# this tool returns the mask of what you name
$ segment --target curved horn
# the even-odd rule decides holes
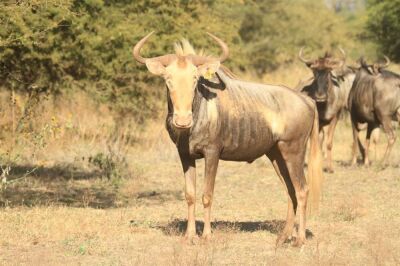
[[[304,63],[308,65],[311,65],[313,63],[312,60],[308,60],[303,57],[303,51],[305,47],[303,46],[300,50],[298,56],[300,60]]]
[[[153,31],[151,32],[140,40],[134,47],[133,50],[133,55],[137,62],[144,64],[146,63],[146,60],[157,60],[163,64],[165,66],[169,64],[170,64],[171,61],[176,58],[176,56],[172,54],[167,54],[167,55],[150,58],[145,58],[140,55],[140,51],[142,47],[147,41],[150,36],[155,32]]]
[[[345,61],[346,61],[346,58],[347,56],[344,50],[340,47],[337,49],[339,49],[343,56],[342,60]]]
[[[341,68],[345,65],[346,59],[346,54],[344,50],[340,47],[337,49],[339,49],[342,55],[342,58],[338,59],[336,59],[330,60],[330,61],[327,65],[332,68]]]
[[[222,54],[219,58],[219,60],[221,63],[226,60],[229,56],[229,49],[226,43],[224,42],[220,39],[214,35],[208,32],[207,33],[208,35],[218,43],[222,50]]]
[[[133,55],[137,62],[144,64],[148,58],[144,58],[140,55],[140,51],[142,47],[146,42],[150,36],[155,32],[153,31],[151,32],[140,40],[134,47],[133,50]]]
[[[226,43],[214,35],[210,33],[207,32],[208,35],[212,38],[218,43],[222,50],[222,55],[218,58],[209,57],[196,55],[189,55],[189,56],[192,60],[195,66],[196,65],[197,66],[205,64],[205,63],[210,61],[217,60],[221,63],[226,60],[229,56],[229,49]]]
[[[389,58],[385,55],[382,56],[385,58],[386,62],[385,64],[379,64],[379,67],[382,68],[387,68],[390,64],[391,62]]]
[[[344,50],[340,47],[337,49],[339,49],[343,56],[339,63],[339,67],[343,67],[345,64],[347,55],[346,54]]]

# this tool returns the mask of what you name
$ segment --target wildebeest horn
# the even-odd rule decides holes
[[[308,60],[303,57],[303,53],[304,47],[302,47],[299,52],[298,56],[300,60],[304,63],[308,65],[311,65],[313,63],[312,60]]]
[[[384,57],[386,61],[386,63],[384,64],[378,64],[379,68],[387,68],[390,64],[391,62],[389,58],[385,55],[384,56]]]
[[[346,55],[345,51],[340,47],[339,48],[340,52],[342,53],[343,57],[342,59],[345,61],[347,56]]]
[[[143,58],[140,54],[140,51],[142,47],[147,40],[154,32],[153,30],[152,32],[151,32],[140,40],[134,47],[133,50],[133,55],[136,60],[137,61],[143,64],[145,64],[147,58]]]
[[[194,65],[199,66],[211,61],[217,60],[222,63],[224,61],[229,57],[229,49],[226,43],[214,35],[210,33],[207,32],[207,34],[217,42],[222,49],[222,55],[218,58],[208,57],[196,55],[190,55]]]
[[[345,51],[341,48],[340,47],[338,48],[343,56],[339,59],[335,59],[329,60],[328,64],[326,65],[329,66],[331,68],[340,68],[344,66],[346,59],[346,55]]]
[[[176,56],[172,54],[151,58],[145,58],[140,55],[140,51],[142,47],[146,42],[150,36],[155,32],[153,31],[151,32],[140,40],[134,47],[133,50],[133,55],[137,62],[144,64],[146,63],[146,60],[157,60],[163,64],[165,66],[169,64],[172,60],[176,58]]]
[[[226,43],[224,42],[220,39],[214,35],[208,32],[207,33],[208,35],[218,43],[222,50],[222,54],[219,58],[219,60],[221,63],[226,60],[229,56],[229,49]]]
[[[340,67],[341,67],[345,64],[346,60],[346,56],[347,57],[345,52],[340,46],[339,49],[343,56],[340,63]]]

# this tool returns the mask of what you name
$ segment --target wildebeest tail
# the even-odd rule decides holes
[[[319,131],[318,112],[316,107],[314,103],[314,120],[313,125],[310,136],[310,148],[308,162],[308,170],[307,183],[309,188],[308,207],[309,213],[313,212],[318,210],[320,200],[322,192],[322,185],[324,177],[322,167],[322,156],[319,141]]]

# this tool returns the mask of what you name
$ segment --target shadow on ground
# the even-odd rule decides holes
[[[345,167],[349,168],[359,166],[363,166],[364,163],[362,158],[357,158],[356,165],[352,165],[352,164],[351,160],[335,160],[335,162],[338,166]]]
[[[120,189],[128,179],[121,178],[108,180],[103,172],[95,169],[90,171],[81,169],[73,165],[57,165],[50,167],[31,165],[13,165],[7,177],[7,183],[0,191],[0,207],[12,207],[25,206],[29,207],[40,206],[69,206],[74,207],[109,208],[114,208],[127,206],[134,201],[149,202],[161,202],[176,198],[175,193],[170,191],[157,191],[143,192],[138,194],[132,193],[122,194]]]
[[[143,205],[147,205],[162,204],[163,202],[172,201],[181,201],[184,199],[182,190],[163,190],[161,191],[149,190],[147,191],[143,191],[136,194],[135,196],[137,203]]]
[[[400,168],[400,163],[392,161],[385,163],[382,162],[382,160],[372,160],[368,166],[365,166],[364,163],[363,159],[359,158],[358,157],[356,164],[357,165],[352,165],[350,161],[337,160],[335,161],[338,166],[345,168],[371,168],[380,171],[384,170],[388,168]]]
[[[7,177],[8,184],[0,191],[0,207],[9,207],[26,206],[30,207],[48,205],[63,205],[75,207],[109,208],[118,207],[118,198],[115,189],[110,185],[109,187],[105,186],[105,182],[95,182],[102,179],[105,175],[99,170],[86,171],[78,168],[72,165],[56,165],[51,167],[47,167],[34,165],[13,165]]]
[[[24,206],[28,207],[41,206],[65,206],[81,208],[87,208],[85,207],[100,209],[126,207],[132,205],[154,205],[169,201],[182,199],[181,193],[177,191],[156,191],[146,192],[130,195],[123,194],[110,183],[104,183],[100,185],[82,186],[72,184],[68,182],[59,182],[59,183],[42,187],[32,187],[28,184],[10,186],[6,189],[0,192],[0,207],[13,207]]]
[[[220,231],[230,231],[247,232],[251,233],[259,231],[267,231],[273,234],[277,234],[283,230],[285,224],[285,220],[269,220],[265,221],[237,221],[233,222],[229,221],[215,221],[211,223],[212,229]],[[163,226],[158,225],[153,227],[161,230],[164,234],[169,235],[182,236],[185,232],[187,224],[187,220],[176,219]],[[205,224],[201,221],[196,221],[196,234],[201,235]],[[313,233],[307,229],[306,234],[307,239],[313,238]],[[131,221],[131,224],[135,224],[135,221]]]
[[[138,205],[148,205],[161,204],[165,202],[183,199],[182,191],[174,190],[155,190],[141,191],[135,187],[133,179],[119,178],[106,179],[104,173],[98,170],[88,171],[80,169],[72,165],[57,165],[53,167],[48,167],[29,165],[13,165],[7,178],[9,183],[0,190],[0,207],[12,207],[25,206],[29,207],[40,206],[66,206],[82,208],[90,207],[99,209],[125,207],[133,204]],[[125,188],[127,185],[131,187],[131,190]]]
[[[43,188],[41,187],[29,187],[29,185],[17,185],[9,186],[0,193],[0,207],[12,207],[25,206],[29,207],[40,206],[61,206],[82,207],[101,208],[99,209],[108,208],[113,208],[125,205],[123,199],[119,199],[116,192],[112,190],[99,187],[75,187],[68,184],[59,183],[55,187],[54,185]]]
[[[49,167],[33,165],[12,165],[10,173],[10,180],[26,175],[32,176],[43,181],[51,182],[52,181],[56,181],[60,179],[71,180],[78,180],[100,178],[104,177],[105,173],[101,171],[97,170],[93,170],[89,171],[80,169],[74,165],[67,164],[63,165],[57,165]]]

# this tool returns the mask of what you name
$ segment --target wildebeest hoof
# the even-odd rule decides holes
[[[281,233],[278,237],[276,241],[276,248],[282,247],[282,246],[285,242],[289,240],[289,236],[291,239],[291,235],[290,237],[289,235],[285,233]]]
[[[334,173],[334,172],[333,168],[325,168],[324,171],[328,173]]]
[[[188,244],[193,245],[197,243],[198,243],[199,239],[198,235],[196,234],[190,234],[186,233],[183,240],[184,242],[184,243]]]
[[[210,241],[212,238],[212,233],[203,233],[202,235],[202,239],[205,241]]]
[[[386,170],[384,169],[388,168],[389,164],[387,163],[383,163],[379,166],[379,170]]]
[[[305,239],[300,238],[296,238],[292,243],[292,246],[295,247],[299,247],[301,248],[305,243]]]
[[[351,169],[355,169],[359,167],[359,166],[356,162],[356,164],[351,163],[349,166]]]

